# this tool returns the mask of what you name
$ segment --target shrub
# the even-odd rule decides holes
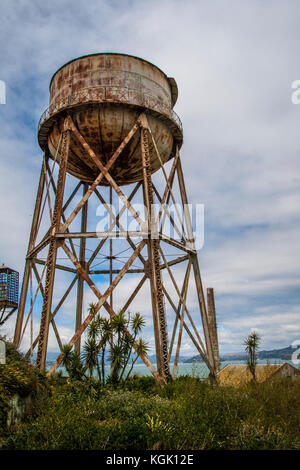
[[[6,430],[7,415],[9,410],[9,401],[12,396],[16,394],[25,397],[31,393],[35,394],[39,388],[45,388],[47,381],[45,375],[41,373],[26,360],[22,354],[18,352],[14,345],[10,342],[6,342],[6,364],[0,365],[0,436],[3,436]]]
[[[37,394],[35,415],[23,423],[3,440],[3,449],[93,449],[97,450],[132,449],[188,449],[300,449],[300,381],[279,380],[260,384],[255,382],[239,388],[216,386],[212,387],[196,378],[186,376],[172,381],[163,388],[158,387],[151,377],[134,377],[116,388],[109,386],[104,387],[96,380],[91,378],[85,382],[75,382],[51,385],[51,393],[39,390]]]

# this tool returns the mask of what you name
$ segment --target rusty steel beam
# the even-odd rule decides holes
[[[111,157],[105,167],[101,163],[101,171],[98,176],[91,185],[89,189],[65,222],[61,229],[62,232],[65,231],[94,191],[94,189],[98,186],[105,175],[107,175],[109,170],[112,166],[127,144],[131,139],[139,128],[139,124],[135,124],[121,143],[117,149]],[[73,122],[72,129],[74,134],[96,164],[99,168],[99,161],[92,150],[88,145],[79,132]]]
[[[59,302],[57,306],[51,315],[51,322],[63,304],[67,297],[71,291],[77,280],[78,276],[77,274],[73,279],[63,296]],[[39,338],[39,334],[38,334],[33,343],[33,349],[35,349],[35,348],[38,343]],[[29,356],[30,350],[25,354],[25,358],[27,358]]]
[[[169,187],[173,185],[175,175],[177,166],[177,161],[179,157],[179,153],[177,149],[169,175],[168,180],[169,184],[167,184],[165,188],[164,193],[161,199],[161,204],[159,210],[159,211],[156,222],[158,224],[161,218],[163,208],[163,204],[166,202],[168,204],[170,198],[170,194]]]
[[[194,276],[196,284],[201,317],[202,321],[203,329],[209,362],[210,364],[210,370],[213,375],[215,374],[216,365],[215,364],[212,345],[208,323],[205,299],[203,289],[198,260],[197,253],[195,250],[191,257],[193,266]],[[177,162],[177,170],[178,180],[180,188],[180,192],[183,206],[187,206],[188,202],[182,168],[180,158],[179,158]],[[194,248],[194,238],[190,216],[189,212],[185,211],[186,222],[187,226],[189,242],[193,250]]]
[[[214,292],[213,288],[207,288],[207,304],[208,322],[212,344],[216,370],[217,374],[220,370],[220,361],[219,350],[218,339],[217,328],[216,313],[214,296]]]
[[[21,335],[23,321],[28,288],[29,284],[30,268],[30,261],[26,259],[24,272],[21,293],[20,297],[18,313],[15,327],[14,340],[14,346],[19,347]],[[46,156],[44,155],[40,176],[36,200],[29,241],[27,253],[33,250],[37,234],[37,225],[40,214],[45,183],[45,177],[43,168],[44,168]]]
[[[103,232],[88,232],[84,233],[78,232],[60,232],[56,234],[56,239],[83,238],[124,238],[131,237],[148,238],[148,231],[131,231],[127,232],[127,231],[123,232],[117,231],[110,232],[108,231]]]
[[[152,207],[154,202],[151,172],[151,161],[149,149],[148,130],[144,125],[141,129],[141,151],[143,171],[143,177],[144,197],[145,207],[147,211],[147,221],[149,234],[148,239],[148,255],[150,275],[151,292],[154,328],[156,351],[157,365],[159,373],[165,380],[169,378],[170,374],[168,352],[168,339],[166,317],[164,298],[163,294],[160,268],[159,247],[159,240],[152,237],[152,222],[153,224]]]
[[[144,275],[131,295],[124,305],[120,311],[121,313],[125,313],[128,308],[138,293],[145,282],[148,276]]]
[[[79,274],[78,278],[77,291],[76,314],[75,331],[77,331],[80,326],[82,322],[83,308],[84,281],[83,277]],[[82,207],[81,214],[81,233],[85,233],[87,229],[88,200]],[[85,268],[85,262],[86,240],[83,236],[80,240],[80,244],[79,261],[81,265]],[[79,337],[75,344],[75,350],[80,354],[81,344],[81,337]],[[87,192],[88,188],[88,183],[83,183],[83,195]],[[73,254],[76,255],[76,254],[73,250]]]
[[[110,185],[115,191],[123,203],[131,213],[137,221],[142,228],[145,223],[139,216],[122,191],[119,186],[109,173],[107,169],[97,157],[94,151],[90,147],[74,125],[73,123],[72,129],[73,133],[94,162],[98,167],[103,175],[107,180]],[[125,146],[125,144],[120,151],[121,152]],[[123,141],[121,145],[125,142]]]
[[[186,301],[188,289],[188,285],[191,267],[191,264],[189,260],[187,271],[187,275],[185,281],[184,290],[182,295],[183,299],[182,306],[182,312],[180,321],[177,345],[175,356],[174,365],[172,375],[174,379],[176,376],[177,369],[179,358],[181,344],[183,328],[184,317]]]
[[[170,271],[170,266],[166,259],[162,250],[161,251],[161,255],[165,263],[170,277],[172,282],[181,302],[183,302],[183,299],[181,295],[177,284],[171,270]],[[193,328],[200,345],[204,352],[207,353],[206,348],[205,348],[200,336],[198,332],[194,322],[186,306],[184,308],[191,324]]]
[[[125,275],[130,273],[143,274],[142,278],[121,309],[124,313],[140,291],[146,280],[150,280],[152,308],[157,364],[157,371],[145,355],[140,356],[158,382],[165,383],[170,375],[169,363],[177,332],[179,327],[173,373],[175,377],[184,329],[212,373],[215,369],[216,360],[213,356],[210,340],[212,336],[210,322],[211,305],[206,308],[197,257],[189,215],[184,212],[184,222],[180,216],[176,207],[179,223],[175,223],[175,219],[165,206],[171,199],[176,205],[174,183],[177,174],[181,200],[184,205],[187,201],[178,147],[174,141],[171,157],[173,161],[168,177],[164,167],[165,157],[155,138],[151,120],[142,112],[115,152],[102,156],[95,150],[93,144],[75,118],[67,117],[61,130],[61,126],[57,125],[55,152],[54,162],[52,172],[48,163],[49,149],[46,148],[43,170],[44,186],[34,226],[35,238],[28,251],[28,282],[32,269],[38,280],[39,276],[35,263],[44,265],[46,280],[44,286],[39,282],[38,289],[44,298],[39,336],[33,342],[34,348],[38,343],[38,356],[37,365],[43,370],[45,363],[50,322],[52,324],[60,350],[62,343],[54,317],[63,304],[72,287],[77,283],[77,296],[75,330],[69,344],[79,352],[81,336],[99,310],[103,307],[111,317],[115,314],[112,297],[116,287]],[[121,173],[116,177],[117,166],[113,166],[116,160],[134,136],[134,147],[137,151],[142,180],[137,183],[128,198],[119,187],[124,183],[120,177]],[[107,232],[87,232],[88,200],[93,192],[110,214],[110,226]],[[76,165],[73,155],[68,146],[73,149],[77,146],[83,162],[82,170],[90,172],[90,177],[78,183],[63,206],[66,171],[70,171],[69,165]],[[187,307],[187,297],[190,275],[192,267],[196,285],[205,340],[204,345]],[[77,274],[55,310],[51,309],[55,272],[57,268]],[[117,243],[118,238],[126,239],[133,252],[122,268],[118,269],[113,264],[113,248]],[[36,238],[42,216],[42,206],[46,184],[45,206],[48,200],[50,217],[52,217],[51,227],[39,244],[35,246]],[[83,321],[82,316],[82,309],[85,281],[97,298],[96,310]],[[112,203],[112,189],[116,193],[123,206],[116,215],[111,212],[101,192],[97,187],[100,183],[109,186],[109,202]],[[91,265],[106,242],[109,250],[108,269],[91,269]],[[170,348],[168,348],[168,336],[165,306],[165,296],[176,314]],[[181,292],[169,267],[184,261],[188,261]],[[142,185],[144,204],[147,209],[147,217],[144,221],[132,204],[132,199]],[[140,231],[125,231],[120,221],[122,215],[126,210],[133,216],[140,226]],[[167,269],[179,298],[177,307],[163,282],[162,273],[163,269]],[[103,295],[91,279],[91,274],[109,274],[109,285]],[[152,173],[158,169],[162,170],[166,184],[161,195],[152,180]],[[168,217],[179,237],[178,241],[163,234],[165,217]],[[57,264],[56,257],[58,246],[63,249],[74,268]],[[167,261],[163,242],[173,246],[182,253],[175,259]],[[80,201],[67,218],[65,211],[83,184],[83,193]],[[81,226],[79,232],[69,232],[69,226],[81,210]],[[86,251],[89,239],[101,238],[88,260]],[[157,218],[152,216],[151,207],[154,202],[155,194],[160,205]],[[49,244],[47,261],[38,259],[38,253]],[[53,176],[54,165],[60,153],[58,178],[56,182]],[[61,353],[48,373],[54,372],[63,359]],[[77,255],[73,241],[80,240],[79,255]],[[55,194],[54,208],[51,207],[52,189],[50,194],[50,184]],[[135,267],[133,263],[137,258],[142,262],[141,267]],[[189,320],[194,333],[188,327],[187,320]],[[141,253],[146,246],[148,254]],[[78,162],[78,172],[82,168]],[[131,239],[138,238],[138,242]],[[100,172],[97,177],[97,168]],[[134,349],[138,348],[135,342]],[[69,156],[73,162],[68,161]]]
[[[116,225],[119,229],[121,231],[116,233],[124,233],[124,237],[133,250],[135,250],[136,246],[135,245],[128,234],[124,229],[120,223],[120,218],[125,210],[126,210],[126,206],[123,206],[120,210],[116,217],[107,205],[106,202],[97,189],[95,189],[95,193],[99,199],[106,208],[113,220],[115,221],[111,222],[110,230],[111,232]],[[129,203],[134,196],[142,183],[140,182],[139,182],[131,193],[128,198]],[[141,254],[139,254],[139,258],[141,262],[145,265],[145,261]],[[103,232],[103,237],[104,239],[105,235]],[[127,236],[125,236],[125,233],[127,233]],[[111,239],[110,242],[111,244]]]
[[[113,284],[106,291],[103,296],[91,280],[86,272],[74,257],[72,253],[64,243],[62,246],[64,250],[76,267],[78,271],[84,278],[99,300],[95,307],[95,311],[88,316],[82,324],[80,328],[71,339],[68,344],[70,345],[74,345],[76,341],[86,328],[95,316],[98,311],[101,308],[102,304],[109,314],[111,316],[115,315],[114,311],[106,300],[119,282],[136,257],[138,252],[144,247],[145,243],[146,242],[142,241],[136,251],[131,257],[123,268],[123,272],[121,273],[114,279]],[[155,369],[146,354],[139,354],[145,364],[159,383],[164,383],[164,379]],[[48,376],[52,374],[62,362],[62,354],[60,354],[48,372]],[[137,351],[138,347],[136,342],[134,342],[132,347]],[[133,339],[131,335],[127,329],[125,329],[125,333],[132,339]]]
[[[195,254],[196,253],[194,249],[190,248],[185,244],[181,243],[178,241],[161,233],[159,233],[159,239],[177,248],[186,252],[187,253],[191,254]]]
[[[189,259],[190,258],[186,255],[170,261],[169,260],[168,265],[171,266],[178,264]],[[106,269],[101,269],[103,270],[88,270],[89,275],[90,274],[109,274],[110,270]],[[126,272],[129,273],[134,274],[141,273],[145,273],[145,267],[143,268],[130,269]],[[120,273],[120,269],[114,269],[111,271],[115,274]],[[160,270],[162,270],[166,268],[167,267],[164,263],[160,265]],[[74,271],[75,273],[75,270],[71,270]]]
[[[74,273],[76,273],[76,270],[72,268],[65,266],[56,263],[55,265],[55,269],[63,270],[67,272]],[[34,262],[37,264],[41,265],[45,265],[46,264],[46,260],[42,260],[37,258],[34,258]]]
[[[177,312],[180,314],[182,303],[182,299],[183,299],[186,288],[186,285],[189,272],[186,269],[186,271],[180,297],[178,303],[177,311],[176,310],[176,315],[173,328],[172,336],[170,344],[169,353],[169,362],[171,359],[171,357],[176,334],[177,330],[177,326],[179,318],[177,315]],[[190,265],[190,263],[187,264]]]
[[[21,342],[26,329],[29,318],[31,316],[34,304],[36,300],[39,290],[42,292],[41,287],[42,280],[45,272],[45,268],[44,266],[41,277],[38,284],[33,300],[31,294],[31,304],[30,309],[27,316],[23,330],[21,334],[20,342]],[[33,262],[34,261],[30,260],[30,277],[32,280],[32,266]]]
[[[63,205],[63,200],[65,184],[68,157],[69,153],[70,137],[70,124],[68,116],[65,120],[60,155],[60,162],[57,186],[52,223],[51,225],[49,249],[48,254],[46,275],[45,284],[45,292],[41,316],[39,340],[37,356],[37,367],[44,371],[45,367],[48,340],[49,324],[50,320],[53,289],[54,280],[57,249],[57,241],[55,237],[56,232],[59,230]]]
[[[153,134],[149,125],[148,121],[147,119],[147,124],[146,124],[152,140],[153,145],[155,149],[160,165],[160,167],[163,173],[164,177],[166,181],[166,184],[168,188],[168,191],[171,196],[173,203],[175,206],[175,211],[176,209],[178,219],[181,223],[181,225],[183,237],[185,236],[185,228],[183,222],[182,224],[182,219],[180,213],[179,215],[178,208],[176,202],[175,197],[173,193],[172,186],[170,183],[165,170],[164,165],[161,158],[160,153],[156,144]]]
[[[210,364],[208,361],[207,356],[200,346],[200,345],[196,340],[192,333],[188,327],[185,321],[183,321],[183,325],[188,335],[205,363],[209,368]],[[164,293],[172,308],[178,317],[180,322],[181,317],[180,313],[178,313],[177,309],[168,292],[164,286],[163,284],[163,289]]]
[[[52,186],[55,195],[56,193],[56,186],[51,172],[49,166],[47,162],[46,161],[47,171],[49,175],[50,182]],[[67,202],[63,208],[62,207],[62,212],[61,216],[63,223],[66,222],[66,219],[64,214],[65,206],[67,207],[68,206]],[[72,250],[75,255],[76,255],[75,247],[74,247],[72,239],[70,239],[69,242]],[[70,203],[73,197],[70,199]],[[69,231],[69,229],[66,230]]]
[[[40,290],[42,296],[44,299],[44,290],[42,285],[42,281],[40,277],[34,261],[32,263],[32,270],[33,270],[38,283],[38,287]],[[50,317],[50,321],[52,325],[58,344],[60,348],[61,349],[62,349],[62,345],[59,333],[56,325],[54,320],[55,319]],[[32,320],[32,308],[31,310],[31,322]],[[31,344],[33,344],[33,340],[32,338]]]
[[[34,258],[37,254],[49,244],[50,240],[50,229],[49,229],[43,238],[40,243],[31,250],[26,257],[26,259],[30,259]]]
[[[180,230],[174,220],[174,219],[169,212],[167,206],[164,204],[159,207],[163,207],[164,213],[165,214],[167,215],[172,225],[180,238],[181,239],[183,239],[182,234],[180,231]],[[152,183],[154,191],[160,203],[162,202],[162,199],[158,191],[153,183]],[[161,233],[163,229],[163,225],[161,228]]]

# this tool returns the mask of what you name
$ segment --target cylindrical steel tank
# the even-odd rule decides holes
[[[161,70],[149,62],[133,56],[111,53],[100,53],[77,58],[67,63],[53,75],[50,85],[50,106],[42,116],[39,124],[38,137],[40,145],[44,150],[47,146],[53,158],[56,152],[64,118],[69,113],[79,131],[100,160],[105,164],[131,129],[140,113],[145,111],[163,162],[168,161],[174,154],[176,145],[182,145],[182,128],[178,116],[172,111],[177,98],[177,86],[175,80],[166,76]],[[111,168],[110,173],[119,185],[142,181],[142,169],[138,131]],[[73,135],[72,135],[67,171],[83,181],[91,183],[99,173],[99,169],[89,157]],[[160,166],[154,148],[150,144],[152,167],[154,173]],[[106,184],[105,177],[100,184]],[[59,151],[56,159],[59,161]]]

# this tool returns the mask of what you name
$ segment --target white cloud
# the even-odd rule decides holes
[[[243,332],[252,327],[259,308],[268,308],[258,322],[268,344],[284,345],[297,336],[300,324],[293,310],[299,299],[295,293],[299,283],[299,224],[298,217],[300,201],[299,179],[299,107],[291,103],[291,82],[299,78],[298,4],[291,2],[270,1],[241,3],[236,0],[208,2],[165,0],[110,2],[104,0],[86,3],[82,0],[55,0],[48,5],[37,0],[21,0],[17,3],[4,0],[0,6],[1,23],[0,40],[2,44],[0,79],[7,84],[7,105],[0,105],[0,211],[1,215],[0,260],[22,272],[42,157],[36,138],[36,124],[42,111],[47,107],[49,80],[58,67],[72,58],[93,52],[112,51],[128,53],[148,59],[176,78],[180,90],[176,110],[183,121],[185,141],[182,150],[182,159],[190,201],[204,203],[206,222],[205,245],[199,256],[204,285],[215,287],[220,325],[220,347],[239,349]],[[145,287],[135,306],[151,320],[149,296]],[[131,278],[122,281],[118,289],[117,305],[122,303],[135,281]],[[63,314],[68,321],[73,318],[75,301],[74,294],[68,300]],[[196,288],[190,287],[190,303],[193,313],[196,306]],[[235,312],[248,306],[249,313],[237,318]],[[64,326],[66,335],[73,331]],[[168,288],[176,298],[169,281]],[[273,318],[277,329],[272,331]],[[276,323],[281,314],[282,324]],[[285,301],[290,298],[290,307]]]

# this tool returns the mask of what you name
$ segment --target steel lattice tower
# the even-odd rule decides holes
[[[188,203],[179,151],[183,140],[182,125],[172,109],[177,99],[177,86],[174,79],[168,77],[154,65],[139,58],[122,54],[103,53],[78,58],[65,65],[53,76],[50,87],[50,106],[42,116],[39,124],[38,139],[44,154],[27,254],[14,341],[19,346],[27,328],[37,297],[41,297],[41,313],[39,334],[31,342],[30,352],[37,348],[37,364],[41,369],[45,368],[50,324],[53,328],[60,350],[63,342],[54,318],[77,285],[74,335],[67,341],[80,352],[80,338],[98,310],[112,316],[116,314],[112,302],[112,294],[126,276],[140,273],[141,279],[122,306],[121,311],[125,312],[148,280],[150,287],[157,368],[152,364],[146,354],[140,357],[158,381],[165,381],[170,374],[170,360],[177,336],[177,341],[173,376],[176,372],[184,329],[214,377],[218,367],[218,351],[213,296],[212,289],[208,293],[208,310],[202,285],[190,214],[184,209],[182,218],[173,216],[168,209],[168,204],[185,207]],[[96,198],[99,204],[110,214],[109,230],[88,232],[91,198]],[[196,288],[203,340],[187,306],[187,292],[193,276]],[[96,311],[83,319],[83,303],[86,283],[96,298]],[[115,250],[122,240],[132,252],[122,267],[112,268],[118,258],[112,253],[112,243]],[[61,296],[54,281],[59,271],[72,275],[73,279]],[[174,314],[172,336],[168,338],[166,300]],[[135,223],[137,229],[131,231],[121,225],[122,216],[127,212]],[[182,263],[185,272],[181,289],[172,268]],[[110,263],[107,269],[93,269],[93,263],[100,255]],[[109,275],[109,286],[101,293],[97,278]],[[112,194],[122,203],[118,214],[113,213],[111,206]],[[178,300],[173,299],[162,273],[167,273]],[[166,219],[176,234],[176,238],[164,232]],[[63,360],[60,354],[48,373],[54,372]],[[145,208],[144,217],[137,211],[134,202],[142,203]],[[167,246],[176,250],[176,257],[168,261]],[[154,181],[154,174],[160,172],[162,180],[159,187]],[[59,255],[62,251],[68,263],[61,264]],[[109,255],[100,254],[109,242]],[[80,228],[72,231],[74,224],[79,219]],[[158,204],[158,212],[153,214],[153,204]],[[91,249],[86,245],[92,241],[97,244]],[[44,223],[45,213],[48,213],[48,225]],[[177,183],[179,199],[174,194]],[[104,196],[109,189],[109,200]]]

